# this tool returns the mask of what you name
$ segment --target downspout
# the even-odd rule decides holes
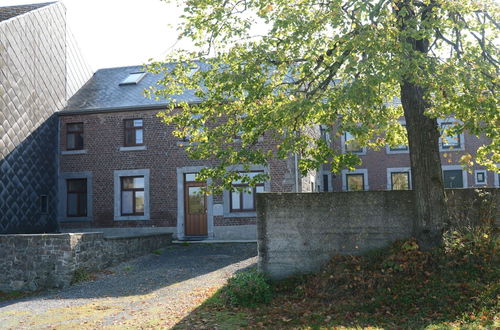
[[[298,169],[298,158],[296,152],[294,155],[294,160],[295,178],[295,192],[298,193],[299,191],[299,181],[298,174],[299,176]]]

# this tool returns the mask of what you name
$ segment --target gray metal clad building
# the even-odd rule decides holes
[[[57,179],[57,120],[55,113],[65,106],[67,100],[91,75],[91,71],[83,60],[74,41],[67,29],[66,20],[66,9],[60,2],[34,4],[5,7],[0,7],[0,233],[36,233],[57,231],[56,213]]]

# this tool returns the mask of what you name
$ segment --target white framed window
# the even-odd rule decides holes
[[[450,151],[464,150],[464,132],[455,135],[447,133],[446,130],[461,122],[457,120],[452,118],[447,119],[438,119],[438,124],[440,133],[439,144],[439,148],[441,152]]]
[[[238,180],[233,182],[232,185],[237,188],[241,188],[242,191],[233,191],[223,190],[223,217],[252,217],[256,216],[256,204],[255,202],[256,194],[270,191],[270,181],[267,181],[254,187],[250,187]],[[232,171],[237,171],[250,177],[260,174],[269,174],[268,170],[266,167],[254,165],[256,166],[250,166],[250,169],[246,169],[242,166],[235,166],[230,169]]]
[[[411,174],[411,170],[408,166],[403,168],[387,168],[387,190],[412,190]]]
[[[129,73],[127,77],[119,84],[120,86],[125,85],[135,85],[139,83],[146,74],[146,72],[142,71],[138,72],[133,72]]]
[[[241,181],[232,182],[232,186],[237,189],[242,189],[242,191],[235,190],[231,192],[229,196],[230,200],[230,212],[256,212],[255,199],[255,194],[264,192],[264,183],[259,184],[254,187],[251,187],[247,184],[242,183]],[[252,177],[258,174],[262,174],[264,171],[257,171],[253,172],[246,172],[240,173]]]
[[[446,165],[442,167],[444,188],[467,188],[468,186],[467,173],[461,165]]]
[[[409,153],[409,146],[407,145],[403,145],[391,147],[388,144],[386,147],[386,153],[389,154],[394,154]],[[404,120],[400,120],[399,122],[401,126],[403,126],[405,129],[406,131],[406,123]]]
[[[487,171],[485,170],[475,170],[474,172],[475,184],[478,185],[486,185],[487,183]]]
[[[361,155],[365,155],[366,153],[366,147],[361,147],[352,134],[348,132],[346,132],[342,135],[341,139],[342,151],[344,153],[351,153]]]
[[[118,170],[114,171],[114,220],[150,220],[150,194],[149,190],[150,174],[150,169],[135,169],[133,170]]]
[[[357,169],[352,171],[346,170],[342,170],[341,175],[342,173],[342,191],[365,191],[369,190],[368,179],[368,169]]]
[[[320,133],[320,137],[327,145],[331,147],[332,145],[331,134],[331,130],[329,126],[327,125],[319,125]]]

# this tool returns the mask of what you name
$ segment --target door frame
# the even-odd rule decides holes
[[[186,238],[184,231],[185,225],[185,189],[184,174],[189,173],[195,173],[206,167],[204,166],[190,166],[188,167],[183,167],[177,168],[177,223],[176,227],[177,231],[177,238],[181,240]],[[208,231],[207,239],[213,239],[214,237],[213,206],[213,195],[209,194],[206,198],[207,206],[207,233]],[[210,180],[208,180],[207,184],[210,184]]]

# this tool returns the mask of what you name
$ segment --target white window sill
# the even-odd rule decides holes
[[[352,154],[360,156],[362,156],[366,155],[366,150],[365,150],[361,152],[355,152],[345,151],[344,154]]]
[[[61,155],[72,155],[87,154],[87,150],[86,149],[83,149],[79,150],[67,150],[61,151]]]
[[[256,211],[245,211],[243,212],[224,212],[223,217],[226,218],[241,218],[252,217],[256,217],[257,215]]]
[[[405,149],[395,150],[391,150],[390,147],[387,146],[386,149],[386,153],[389,154],[409,154],[409,148]]]
[[[136,216],[133,215],[129,216],[115,216],[114,219],[116,221],[145,221],[150,220],[148,216]]]
[[[119,149],[119,151],[123,152],[130,151],[140,151],[147,150],[147,147],[144,145],[140,146],[139,146],[121,147]]]

